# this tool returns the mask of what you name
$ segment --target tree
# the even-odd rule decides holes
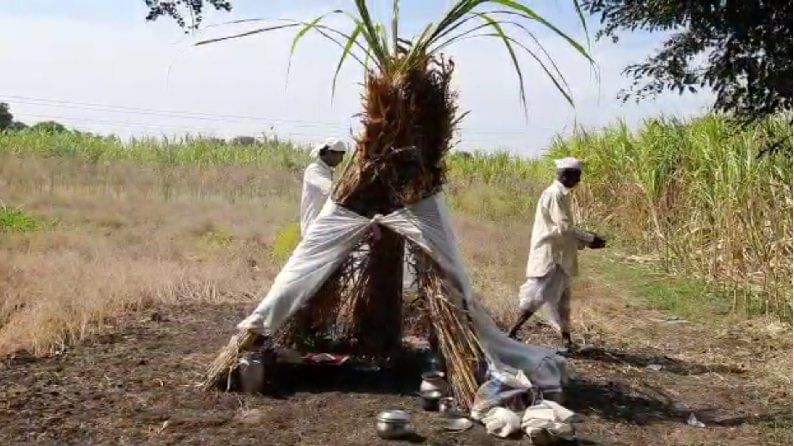
[[[713,109],[730,113],[746,122],[752,121],[792,108],[792,0],[703,0],[691,1],[669,0],[582,0],[583,7],[588,13],[599,16],[602,26],[595,38],[610,37],[617,43],[621,31],[669,32],[660,49],[644,61],[626,66],[624,73],[633,79],[632,86],[619,94],[624,101],[632,97],[638,100],[657,95],[664,91],[693,92],[706,87],[717,93]]]
[[[256,138],[249,136],[238,136],[231,139],[231,144],[238,145],[255,145],[257,141],[256,142]]]
[[[37,123],[30,127],[31,130],[34,131],[53,134],[58,133],[68,132],[68,129],[63,125],[55,121],[43,121]]]
[[[22,122],[18,121],[14,121],[8,128],[9,130],[16,131],[20,131],[28,128],[28,126]]]
[[[168,16],[175,20],[186,32],[192,29],[197,29],[203,19],[203,11],[205,2],[219,10],[231,11],[231,3],[227,0],[144,0],[147,7],[149,7],[149,12],[146,19],[152,21],[162,16]],[[184,18],[186,14],[192,19],[189,25]]]
[[[0,103],[0,130],[4,130],[10,127],[13,123],[13,116],[10,111],[8,103]]]
[[[14,121],[12,113],[10,111],[10,106],[6,103],[0,103],[0,130],[13,131],[18,131],[26,129],[28,126],[22,122],[18,121]]]

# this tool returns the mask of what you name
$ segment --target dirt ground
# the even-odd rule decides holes
[[[385,373],[348,383],[322,372],[300,385],[293,381],[282,398],[201,391],[195,387],[205,367],[251,304],[158,307],[115,321],[115,330],[51,357],[36,359],[22,355],[7,359],[0,369],[0,444],[151,444],[362,445],[381,444],[374,431],[375,414],[386,408],[402,408],[412,413],[419,435],[411,441],[426,444],[525,444],[527,439],[499,440],[488,436],[480,425],[460,435],[442,431],[438,414],[423,413],[411,387]],[[567,405],[585,418],[577,427],[579,444],[706,444],[785,444],[791,442],[791,396],[789,387],[775,389],[749,370],[754,361],[765,361],[764,342],[741,341],[729,332],[719,334],[702,324],[666,322],[661,314],[613,297],[607,301],[589,300],[579,304],[577,331],[592,347],[572,358],[578,377],[567,392]],[[532,324],[523,333],[534,342],[557,343],[550,329]],[[689,358],[720,358],[727,358],[715,363],[702,363]],[[705,427],[690,426],[687,422],[692,413]],[[612,319],[608,329],[588,321]]]

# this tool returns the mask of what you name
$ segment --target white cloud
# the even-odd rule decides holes
[[[129,135],[200,132],[224,137],[261,132],[272,124],[280,135],[304,141],[319,140],[330,134],[348,134],[360,105],[361,70],[351,63],[342,71],[333,105],[330,100],[331,81],[339,50],[318,37],[307,38],[298,49],[285,89],[287,58],[292,35],[290,31],[195,48],[190,45],[190,39],[178,39],[173,26],[153,25],[142,21],[103,22],[58,18],[14,17],[0,15],[0,52],[3,58],[3,74],[0,78],[0,100],[11,103],[13,113],[22,121],[38,121],[50,117],[83,129]],[[687,116],[700,113],[710,100],[709,93],[682,97],[667,95],[655,101],[641,104],[620,104],[614,94],[629,82],[619,75],[623,66],[648,54],[651,48],[647,44],[628,46],[597,44],[592,51],[601,68],[601,85],[597,85],[587,64],[559,40],[544,41],[567,75],[575,95],[576,110],[571,109],[537,67],[525,69],[530,116],[526,122],[519,103],[516,79],[504,49],[496,42],[470,40],[452,51],[457,66],[456,83],[460,91],[461,109],[472,111],[463,124],[461,148],[503,148],[525,155],[537,155],[555,133],[569,131],[575,122],[593,128],[624,118],[631,126],[648,117],[664,114]],[[119,113],[72,104],[43,105],[20,97],[115,105],[151,110],[172,110],[213,115],[236,115],[221,119],[203,119],[135,113]],[[267,117],[262,120],[243,119],[238,116]]]

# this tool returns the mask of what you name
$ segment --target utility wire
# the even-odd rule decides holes
[[[86,111],[95,111],[150,116],[158,116],[202,120],[231,122],[250,121],[256,121],[266,125],[274,126],[284,124],[288,124],[295,127],[313,127],[337,130],[344,126],[340,123],[292,119],[273,118],[260,116],[229,114],[212,114],[208,113],[155,109],[84,102],[70,101],[15,95],[0,94],[0,100],[35,106],[68,108]],[[503,136],[512,135],[516,136],[528,134],[526,130],[480,130],[464,127],[460,130],[468,135],[486,135]]]
[[[156,124],[108,120],[96,118],[72,116],[45,114],[25,114],[29,116],[39,119],[68,121],[87,122],[114,128],[142,128],[165,129],[177,130],[185,132],[194,132],[206,134],[208,135],[218,133],[219,129],[172,125],[166,124]],[[289,132],[285,132],[288,137],[297,136],[305,136],[315,138],[323,137],[325,134],[297,132]]]

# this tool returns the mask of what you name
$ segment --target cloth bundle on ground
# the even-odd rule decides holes
[[[575,421],[575,414],[554,401],[545,400],[527,408],[521,413],[502,407],[495,407],[489,410],[481,420],[489,434],[505,439],[521,430],[534,441],[544,438],[549,440],[556,439],[572,440],[574,436],[573,422]]]
[[[537,404],[527,408],[524,412],[521,424],[521,429],[529,436],[534,439],[537,436],[544,435],[569,440],[573,439],[574,435],[573,423],[579,421],[577,415],[570,410],[553,401],[547,400],[543,400]]]
[[[578,421],[575,413],[555,402],[550,400],[543,400],[542,396],[530,389],[515,388],[496,380],[489,380],[482,384],[477,392],[471,412],[471,418],[482,423],[489,434],[503,438],[508,437],[522,430],[534,441],[542,438],[550,440],[557,439],[572,439],[574,435],[573,423]]]
[[[312,297],[324,283],[371,231],[378,231],[378,224],[397,233],[420,248],[439,266],[450,289],[462,296],[476,335],[488,364],[490,377],[516,386],[535,387],[547,392],[559,392],[568,378],[565,359],[550,349],[524,344],[509,338],[497,327],[490,316],[474,296],[468,276],[464,269],[442,195],[438,194],[384,216],[377,215],[370,220],[328,200],[286,264],[275,279],[269,291],[251,315],[242,321],[237,327],[272,336],[297,310],[309,304]]]

